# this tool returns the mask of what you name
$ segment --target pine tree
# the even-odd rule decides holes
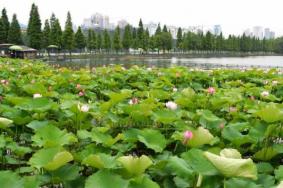
[[[103,47],[108,53],[111,48],[111,41],[108,31],[105,29],[103,32]]]
[[[12,20],[9,30],[8,35],[8,41],[9,43],[18,44],[22,44],[22,40],[21,29],[18,21],[17,18],[16,14],[14,14]]]
[[[2,11],[2,15],[0,19],[0,43],[7,43],[8,41],[8,36],[10,24],[8,18],[7,13],[5,7]]]
[[[100,51],[102,48],[102,37],[100,33],[98,33],[97,36],[96,44],[96,48]]]
[[[140,48],[144,49],[144,30],[142,21],[140,18],[139,25],[139,26],[137,30],[137,42],[138,48]]]
[[[147,28],[146,31],[144,33],[144,38],[143,43],[144,47],[143,47],[145,51],[146,49],[146,52],[149,48],[150,36],[149,31]]]
[[[50,44],[53,45],[57,45],[60,49],[62,46],[62,31],[59,20],[57,19],[56,18],[54,14],[53,13],[50,19]]]
[[[81,27],[78,27],[78,29],[75,35],[75,47],[80,50],[84,49],[86,45],[85,37],[83,33],[82,32]]]
[[[179,26],[177,33],[177,35],[176,46],[178,50],[182,49],[183,37],[182,30]]]
[[[74,34],[72,21],[70,12],[68,12],[67,15],[67,19],[65,25],[65,29],[63,33],[62,41],[62,45],[64,49],[69,51],[69,52],[71,56],[71,50],[75,49],[74,48],[75,43],[74,40]]]
[[[131,28],[129,24],[125,27],[122,43],[123,44],[123,48],[127,51],[128,51],[131,45],[132,39]]]
[[[121,48],[122,47],[121,43],[120,34],[120,29],[118,25],[115,29],[113,40],[113,47],[115,50],[117,54],[118,52]]]
[[[29,21],[27,31],[28,43],[32,48],[39,49],[41,48],[42,37],[41,26],[41,22],[40,17],[38,11],[38,7],[34,4],[32,4],[32,8],[31,8]]]
[[[96,34],[93,29],[89,29],[88,31],[87,40],[87,47],[90,52],[95,49],[96,49],[97,45],[95,44],[97,43]]]
[[[136,28],[133,28],[132,35],[132,44],[131,45],[133,49],[137,49],[138,48],[138,44],[137,33]]]
[[[49,20],[47,19],[46,18],[43,31],[42,36],[42,46],[45,50],[51,43],[50,42],[50,29]]]

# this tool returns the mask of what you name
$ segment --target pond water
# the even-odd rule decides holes
[[[55,61],[49,61],[49,64],[54,65],[60,64],[59,66],[67,67],[75,69],[82,68],[89,68],[115,64],[120,64],[126,67],[130,67],[134,65],[149,67],[153,66],[158,67],[184,66],[191,67],[197,67],[206,69],[217,68],[235,68],[250,67],[273,68],[283,68],[283,56],[263,56],[241,57],[227,57],[205,58],[174,58],[176,57],[169,58],[137,57],[127,57],[122,56],[113,58],[109,57],[92,58],[84,59],[71,59]]]

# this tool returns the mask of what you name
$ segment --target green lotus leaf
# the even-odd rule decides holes
[[[85,188],[110,188],[114,186],[116,187],[114,188],[128,188],[129,181],[122,179],[121,176],[107,170],[101,170],[96,173],[92,175],[87,178],[85,184]]]
[[[277,168],[279,169],[274,170],[275,178],[280,181],[283,181],[283,165],[281,165]]]
[[[137,136],[139,141],[145,144],[146,146],[147,147],[154,150],[156,152],[162,152],[166,146],[167,142],[164,136],[159,132],[161,131],[149,129],[144,129],[138,132],[140,133]]]
[[[158,184],[147,177],[145,176],[141,176],[143,177],[139,177],[133,180],[131,180],[130,185],[129,184],[128,188],[159,188],[160,186]]]
[[[23,181],[18,174],[15,173],[10,171],[0,171],[0,182],[1,188],[23,188],[24,186]]]
[[[30,99],[21,103],[17,105],[16,104],[16,108],[18,108],[22,110],[31,111],[45,112],[52,109],[57,109],[58,107],[58,105],[50,100],[46,98],[37,98],[33,99]]]
[[[41,183],[39,178],[37,177],[39,176],[26,176],[23,178],[24,184],[24,188],[36,188],[40,187],[40,183]]]
[[[0,128],[5,129],[12,126],[13,121],[9,119],[1,117],[0,118]]]
[[[165,124],[169,124],[174,122],[179,119],[179,118],[175,111],[169,110],[160,110],[158,111],[153,113],[154,120],[161,123]]]
[[[146,169],[152,165],[153,164],[151,159],[148,157],[144,155],[140,156],[142,157],[127,156],[123,156],[118,158],[117,161],[119,161],[122,165],[127,171],[131,176],[138,176],[144,173]]]
[[[65,130],[61,130],[57,127],[48,124],[40,128],[35,131],[35,134],[32,138],[33,141],[36,146],[51,147],[61,146],[66,145],[77,142],[78,141],[76,137],[76,136],[71,133],[67,133],[67,131]]]
[[[278,121],[283,120],[283,110],[280,108],[274,103],[270,103],[260,110],[255,113],[256,115],[266,122],[269,123],[277,122]]]
[[[170,174],[176,175],[180,177],[184,177],[189,178],[187,177],[193,178],[194,174],[194,172],[193,170],[187,162],[183,159],[176,156],[171,156],[167,161],[166,169],[170,171],[172,173]]]
[[[202,175],[210,176],[219,174],[218,171],[211,162],[209,162],[207,158],[204,155],[202,150],[193,148],[186,152],[181,155],[182,158],[190,165],[193,170],[201,174]]]
[[[200,147],[206,144],[210,144],[213,140],[214,139],[213,135],[209,132],[210,131],[202,127],[198,127],[197,130],[193,130],[192,133],[193,131],[193,138],[188,141],[187,144],[188,146],[193,147]]]
[[[114,168],[116,165],[115,157],[113,157],[109,155],[102,153],[98,153],[100,154],[92,154],[86,157],[82,162],[82,164],[90,166],[96,168],[100,169],[107,168]]]
[[[220,155],[221,157],[232,158],[236,159],[240,159],[242,158],[241,154],[238,150],[234,149],[223,149],[222,151],[221,149]]]
[[[35,84],[31,84],[23,85],[22,87],[25,92],[32,95],[36,93],[46,94],[47,90],[43,84],[39,83],[33,83]]]
[[[210,111],[209,110],[206,110],[199,112],[201,115],[199,121],[200,124],[204,127],[208,129],[219,129],[219,127],[220,125],[225,123],[225,120],[220,118],[215,115]]]
[[[279,154],[273,147],[265,147],[255,153],[254,155],[255,159],[256,159],[264,161],[268,161],[272,159],[274,157]]]
[[[217,168],[217,170],[227,177],[242,177],[254,179],[257,179],[257,170],[256,166],[251,159],[246,159],[230,158],[213,154],[209,152],[204,152],[205,157]],[[234,151],[230,152],[234,154]],[[227,151],[224,153],[228,153]]]
[[[232,178],[230,179],[225,181],[225,187],[230,188],[262,188],[262,186],[258,185],[256,185],[253,181],[249,180],[240,179],[236,178]]]
[[[33,154],[34,155],[30,158],[29,163],[30,164],[34,167],[38,169],[43,168],[47,170],[52,171],[57,169],[64,165],[73,160],[73,158],[72,154],[67,151],[62,150],[59,148],[50,148],[46,149],[42,149]]]

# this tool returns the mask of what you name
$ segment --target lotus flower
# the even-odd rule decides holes
[[[136,104],[138,104],[139,100],[136,98],[132,98],[131,101],[130,99],[128,103],[131,105]]]
[[[273,80],[272,83],[273,86],[275,86],[279,83],[278,82],[277,80]]]
[[[261,94],[262,97],[266,97],[269,96],[269,92],[267,91],[263,91]]]
[[[173,89],[173,92],[177,92],[178,90],[175,86]]]
[[[190,131],[185,131],[183,135],[184,138],[183,143],[185,146],[189,140],[193,138],[193,133]]]
[[[7,80],[1,80],[1,83],[4,85],[8,85],[9,83],[9,81]]]
[[[31,84],[34,84],[35,82],[35,80],[33,80],[32,79]]]
[[[229,107],[229,112],[237,112],[237,108],[235,107]]]
[[[80,96],[84,96],[86,94],[82,91],[80,91],[78,95]]]
[[[165,106],[169,109],[172,110],[176,110],[177,108],[177,104],[174,102],[170,101],[166,103],[165,102]]]
[[[37,93],[33,95],[33,98],[41,98],[43,96],[41,94]]]
[[[77,89],[80,89],[81,87],[80,83],[79,85],[78,83],[76,86]]]
[[[215,88],[213,87],[209,87],[207,90],[208,93],[212,95],[216,92]]]
[[[89,110],[89,106],[85,104],[84,105],[80,105],[80,104],[79,102],[78,107],[79,111],[84,112],[88,112]]]

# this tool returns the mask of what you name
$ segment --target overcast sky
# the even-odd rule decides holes
[[[257,25],[270,28],[276,32],[276,36],[283,35],[283,0],[0,0],[0,8],[6,7],[9,16],[16,13],[20,22],[27,25],[30,9],[33,2],[38,5],[42,21],[49,17],[53,11],[60,20],[62,25],[64,25],[67,11],[71,12],[74,24],[81,25],[84,18],[90,17],[94,13],[98,12],[110,16],[110,21],[114,22],[120,19],[125,19],[136,26],[140,17],[145,23],[150,21],[159,22],[163,24],[179,26],[183,27],[197,25],[202,25],[206,26],[218,24],[222,25],[222,29],[225,34],[240,34],[246,29]]]

